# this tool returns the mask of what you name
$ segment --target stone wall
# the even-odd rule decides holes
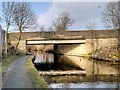
[[[94,40],[90,39],[86,39],[86,40],[85,44],[74,44],[62,45],[58,45],[58,49],[60,53],[63,53],[73,55],[83,55],[88,54],[94,52],[96,52],[98,50],[102,50],[106,48],[114,48],[115,49],[117,45],[117,39],[115,38],[108,38],[104,39],[106,38],[102,38],[100,39],[92,39]],[[93,45],[92,43],[93,41]]]
[[[113,48],[114,46],[114,49],[117,45],[117,39],[115,38],[103,38],[99,39],[92,39],[94,40],[90,39],[86,39],[86,52],[89,53],[90,53],[96,50],[97,49],[103,49],[107,47],[108,49],[108,47],[111,48],[109,47]],[[93,41],[93,46],[92,44]]]
[[[61,54],[62,53],[70,55],[83,55],[87,54],[86,49],[86,48],[85,44],[69,44],[67,45],[58,45],[58,50]]]

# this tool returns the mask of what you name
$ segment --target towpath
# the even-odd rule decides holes
[[[28,77],[26,69],[25,64],[27,60],[27,58],[30,56],[24,56],[20,58],[17,58],[19,59],[14,62],[13,61],[13,65],[12,63],[11,65],[7,71],[4,77],[3,78],[3,83],[2,88],[32,88],[32,84]]]

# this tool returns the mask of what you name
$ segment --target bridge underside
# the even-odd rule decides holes
[[[82,55],[86,54],[86,49],[85,40],[26,40],[26,49],[28,46],[33,47],[37,45],[37,49],[39,50],[40,48],[40,51],[45,51],[54,50],[52,51],[60,53],[65,54],[78,55]],[[52,49],[51,46],[48,45],[52,45]],[[49,46],[46,46],[47,45]]]
[[[42,41],[38,40],[26,40],[26,45],[38,45],[51,44],[85,44],[85,40],[43,40],[45,41],[41,40]]]

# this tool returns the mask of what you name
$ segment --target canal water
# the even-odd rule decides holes
[[[94,83],[88,82],[84,82],[80,83],[56,83],[58,84],[55,83],[49,84],[49,87],[52,88],[74,88],[69,90],[74,90],[76,88],[87,88],[89,89],[87,90],[91,90],[88,88],[101,88],[104,90],[106,87],[107,89],[108,90],[108,88],[112,88],[112,90],[114,89],[114,90],[118,89],[119,90],[120,84],[116,82],[111,82],[113,83],[109,82],[111,83],[106,82],[108,83],[104,82],[98,82]]]
[[[87,57],[83,57],[67,55],[56,55],[52,53],[40,52],[39,53],[37,52],[34,63],[36,68],[39,72],[46,72],[65,71],[70,71],[70,70],[74,72],[74,71],[78,70],[79,71],[85,71],[86,73],[86,75],[53,75],[43,75],[41,74],[48,83],[50,88],[117,88],[119,90],[120,88],[120,80],[119,76],[120,72],[120,66],[117,64],[112,62],[108,62],[96,60],[90,59]]]

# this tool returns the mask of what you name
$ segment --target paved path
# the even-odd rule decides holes
[[[25,66],[25,64],[27,60],[28,56],[24,56],[20,58],[13,63],[7,71],[3,79],[3,88],[32,88],[32,86],[31,82],[28,77],[27,74]]]

